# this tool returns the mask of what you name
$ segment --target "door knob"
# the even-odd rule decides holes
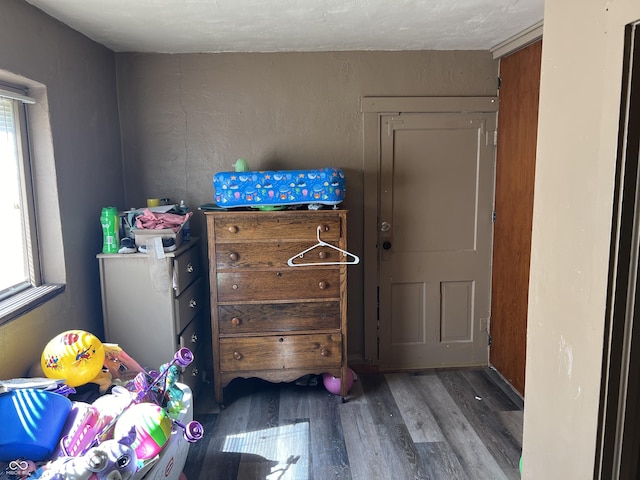
[[[389,222],[383,221],[380,226],[380,231],[382,232],[386,232],[390,231],[391,227],[391,225]]]

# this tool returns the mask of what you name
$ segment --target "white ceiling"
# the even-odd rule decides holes
[[[174,53],[308,51],[387,50],[488,50],[542,20],[544,0],[25,0],[48,14],[114,51]]]

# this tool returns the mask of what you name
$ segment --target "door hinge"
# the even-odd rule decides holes
[[[497,146],[497,130],[493,130],[495,131],[487,131],[485,134],[486,138],[485,142],[487,146]]]
[[[488,334],[488,346],[491,346],[492,344],[492,338],[490,334]]]
[[[496,221],[496,212],[494,209],[492,212],[492,223],[495,223]]]
[[[502,80],[500,76],[498,76],[497,79],[497,89],[499,90],[501,87]]]
[[[483,332],[488,332],[489,330],[489,326],[490,318],[486,317],[488,318],[480,318],[480,331]]]

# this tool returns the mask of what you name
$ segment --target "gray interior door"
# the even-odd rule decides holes
[[[380,154],[378,205],[379,361],[381,369],[411,369],[440,366],[484,365],[488,363],[488,344],[487,324],[490,308],[492,221],[495,155],[494,138],[496,113],[404,113],[380,116],[379,142]]]

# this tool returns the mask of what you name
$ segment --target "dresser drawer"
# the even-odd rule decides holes
[[[178,338],[179,348],[185,347],[194,352],[198,349],[203,339],[201,322],[197,319],[198,320],[190,322],[188,326],[180,333]]]
[[[179,296],[183,290],[187,288],[195,279],[199,278],[202,272],[202,268],[200,262],[199,248],[195,247],[190,249],[174,259],[174,267],[175,295]]]
[[[310,242],[280,242],[259,244],[249,243],[225,243],[216,245],[216,268],[220,270],[229,269],[274,267],[289,268],[287,261],[292,257],[294,263],[316,263],[345,261],[344,254],[330,247],[324,246],[317,247],[306,253],[302,258],[297,255],[310,247],[314,244]]]
[[[306,270],[302,268],[290,268],[279,271],[249,271],[240,273],[232,272],[217,273],[217,299],[221,302],[231,302],[253,300],[289,300],[293,298],[310,299],[337,298],[340,293],[340,268],[317,268],[313,270]]]
[[[320,371],[324,368],[337,367],[341,365],[342,349],[342,334],[311,334],[309,335],[294,335],[236,338],[220,338],[220,367],[223,372],[257,370],[299,369],[310,368]]]
[[[307,246],[311,246],[317,239],[317,227],[321,227],[321,239],[328,242],[338,242],[342,235],[339,216],[329,213],[323,213],[315,214],[311,212],[300,211],[280,214],[266,215],[259,213],[239,214],[231,216],[216,216],[214,220],[215,238],[216,243],[222,243],[258,240],[274,242],[281,240],[310,242]]]
[[[341,329],[340,305],[338,301],[332,302],[313,302],[307,303],[301,302],[289,303],[265,304],[223,305],[218,307],[218,316],[219,334],[226,335],[253,333],[258,334],[268,332],[283,332],[314,330],[337,330]]]
[[[198,278],[195,282],[190,285],[180,296],[174,299],[175,323],[176,332],[180,333],[202,310],[204,303],[203,286],[203,282],[202,278]]]

